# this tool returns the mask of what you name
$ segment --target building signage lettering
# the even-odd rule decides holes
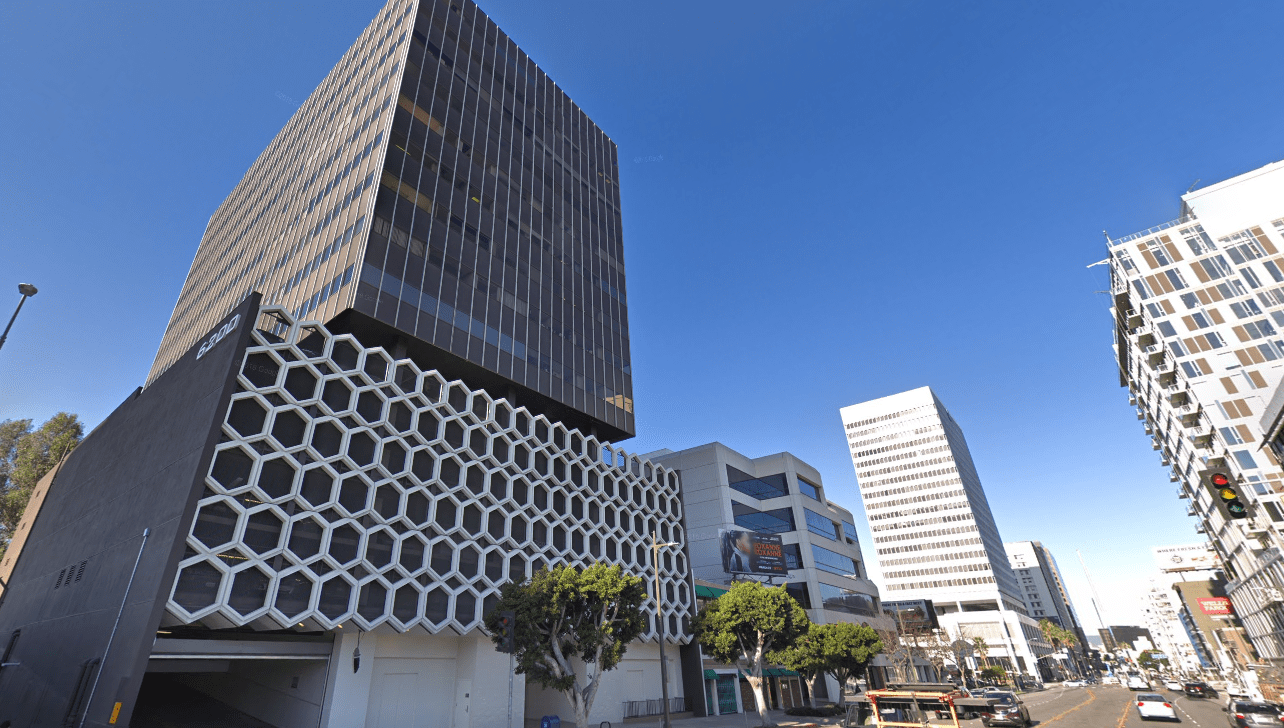
[[[1223,597],[1211,597],[1209,598],[1198,598],[1197,601],[1201,610],[1205,615],[1218,616],[1231,615],[1233,612],[1231,601],[1227,598]]]
[[[218,343],[239,325],[240,315],[236,315],[211,335],[201,346],[196,357],[198,360]]]

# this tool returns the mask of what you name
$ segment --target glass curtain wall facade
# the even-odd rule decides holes
[[[634,423],[616,145],[472,2],[423,0],[411,3],[391,2],[274,141],[212,218],[153,367],[152,380],[194,341],[194,337],[255,288],[263,292],[265,304],[284,306],[299,318],[320,321],[340,330],[378,330],[383,339],[404,334],[412,355],[425,354],[433,365],[555,414],[609,441],[634,435]]]

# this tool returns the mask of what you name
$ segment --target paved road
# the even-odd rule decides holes
[[[1142,721],[1138,715],[1133,698],[1136,693],[1117,686],[1087,688],[1056,688],[1023,696],[1038,728],[1136,728],[1157,725],[1159,721]],[[1222,710],[1224,699],[1191,699],[1174,692],[1160,689],[1156,691],[1172,701],[1182,724],[1196,728],[1222,728],[1228,725],[1226,715]],[[967,721],[979,728],[980,721]]]

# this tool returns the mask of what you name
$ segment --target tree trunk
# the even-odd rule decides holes
[[[758,673],[757,677],[752,671],[747,677],[755,696],[756,705],[760,720],[760,725],[765,727],[777,725],[771,719],[767,712],[768,708],[764,690],[764,683],[763,679],[760,675],[762,667],[758,667],[753,671]]]
[[[808,683],[811,708],[819,708],[816,688],[819,681],[820,675],[819,673],[813,673],[806,678]]]

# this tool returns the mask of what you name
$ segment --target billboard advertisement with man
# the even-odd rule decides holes
[[[764,534],[749,531],[725,529],[720,531],[720,539],[722,562],[724,571],[730,574],[756,574],[772,576],[789,574],[785,561],[781,536]]]

